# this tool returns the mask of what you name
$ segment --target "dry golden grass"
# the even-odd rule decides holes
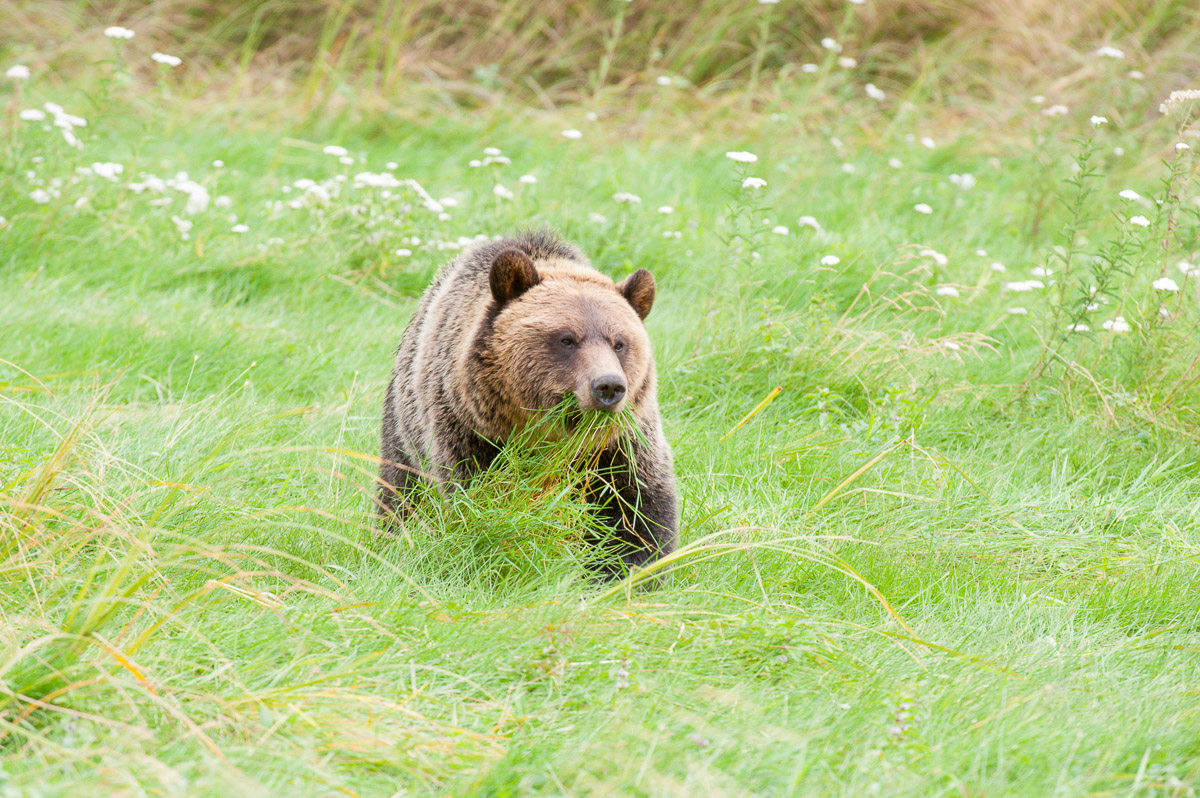
[[[108,51],[102,28],[119,23],[139,32],[126,52],[161,50],[183,56],[191,86],[258,97],[299,87],[310,104],[337,92],[371,103],[397,104],[418,84],[470,105],[508,97],[543,106],[589,98],[604,90],[654,89],[654,78],[666,74],[683,80],[701,102],[747,84],[788,86],[801,78],[800,64],[830,62],[835,56],[819,42],[832,36],[859,62],[853,77],[873,81],[891,93],[972,102],[1044,94],[1066,102],[1087,93],[1102,69],[1144,69],[1155,90],[1177,88],[1200,69],[1194,45],[1200,36],[1200,10],[1185,0],[1094,0],[872,1],[860,7],[840,0],[763,6],[755,2],[652,3],[589,2],[388,0],[381,3],[292,0],[263,4],[242,4],[201,0],[160,0],[146,4],[97,3],[63,0],[9,3],[0,35],[0,54],[12,58],[34,53],[39,64],[67,82]],[[1094,57],[1095,48],[1108,44],[1122,48],[1127,58],[1115,65]],[[153,63],[138,69],[152,77]]]

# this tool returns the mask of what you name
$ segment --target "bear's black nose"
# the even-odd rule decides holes
[[[592,381],[591,386],[592,396],[603,406],[610,407],[620,402],[626,392],[626,384],[624,378],[619,375],[606,375]]]

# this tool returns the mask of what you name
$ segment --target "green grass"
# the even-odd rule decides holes
[[[1084,108],[1064,120],[1028,115],[1004,138],[970,126],[926,149],[925,109],[836,113],[784,91],[760,110],[715,109],[704,126],[668,103],[585,120],[582,106],[547,115],[511,109],[361,115],[352,108],[313,122],[227,120],[150,91],[135,99],[115,84],[42,96],[35,80],[5,116],[0,182],[0,572],[0,790],[5,794],[333,795],[1191,795],[1200,777],[1198,546],[1200,503],[1196,293],[1173,264],[1196,259],[1194,156],[1185,152],[1166,212],[1117,199],[1122,187],[1158,197],[1175,137],[1167,120],[1089,129]],[[434,243],[550,222],[616,278],[642,266],[656,274],[660,296],[647,324],[658,354],[660,398],[681,481],[684,555],[665,587],[605,590],[589,583],[578,537],[589,521],[569,491],[520,458],[453,502],[433,498],[401,537],[378,536],[369,515],[380,406],[394,348],[424,286],[453,252]],[[1091,334],[1059,335],[1079,303],[1074,292],[1001,293],[1001,284],[1048,264],[1071,285],[1108,243],[1124,241],[1106,306],[1087,313]],[[325,206],[269,208],[304,194],[292,181],[382,171],[390,160],[437,198],[456,198],[443,221],[404,189],[342,188]],[[233,204],[196,213],[185,241],[170,218],[185,215],[180,191],[133,193],[127,184],[180,171]],[[88,118],[82,151],[14,114],[48,99]],[[1093,193],[1071,206],[1075,137],[1095,136]],[[1076,209],[1085,257],[1065,279],[1052,249]],[[74,171],[104,160],[125,165],[116,182]],[[1165,266],[1184,290],[1167,295],[1149,287]],[[340,144],[365,162],[342,167],[324,145]],[[511,165],[467,166],[499,146]],[[1135,329],[1118,336],[1100,325],[1120,312]],[[723,157],[738,148],[760,156],[746,169]],[[782,392],[735,432],[729,432],[778,385]],[[765,177],[765,190],[739,189],[743,174]],[[962,190],[946,178],[967,171],[979,182]],[[619,190],[640,195],[640,205],[613,202]],[[1112,96],[1137,89],[1113,74]],[[492,194],[497,181],[517,193],[511,202]]]

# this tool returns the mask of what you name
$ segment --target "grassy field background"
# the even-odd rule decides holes
[[[1200,781],[1200,321],[1196,101],[1161,102],[1196,83],[1200,19],[1190,3],[709,3],[697,11],[635,3],[150,4],[8,3],[0,39],[0,72],[23,64],[0,89],[0,795],[1079,795],[1194,796]],[[543,223],[559,228],[612,277],[649,267],[660,292],[647,326],[656,345],[666,432],[675,449],[683,503],[682,555],[669,583],[654,589],[589,585],[577,541],[585,510],[527,460],[488,475],[460,502],[431,501],[401,538],[376,535],[370,517],[381,398],[400,333],[433,273],[472,241]],[[110,25],[128,25],[135,38],[106,38]],[[177,67],[150,60],[156,50],[182,58]]]

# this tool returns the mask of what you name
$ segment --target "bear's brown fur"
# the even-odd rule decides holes
[[[543,411],[557,406],[571,393],[585,410],[618,411],[628,407],[640,430],[620,433],[605,443],[596,463],[607,476],[588,497],[614,534],[607,544],[627,568],[642,565],[675,549],[678,523],[672,453],[663,435],[657,404],[653,352],[642,322],[655,300],[655,283],[650,273],[641,268],[618,284],[595,270],[579,250],[544,230],[487,243],[462,255],[441,272],[425,294],[401,341],[383,406],[379,510],[385,522],[404,515],[413,490],[426,480],[443,490],[462,484],[490,464],[502,447]]]

